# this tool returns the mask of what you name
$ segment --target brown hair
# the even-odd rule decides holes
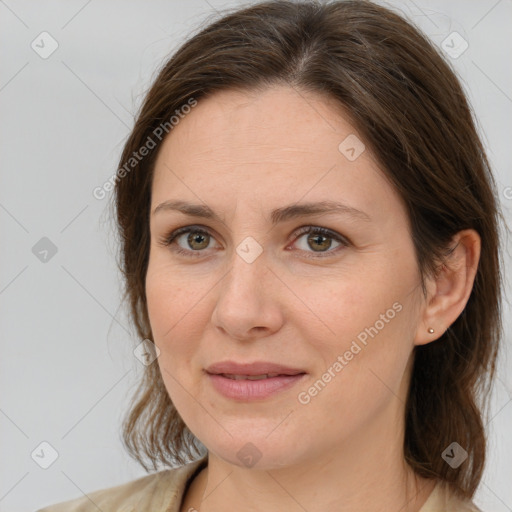
[[[452,235],[471,227],[481,236],[481,255],[473,289],[464,311],[437,341],[416,348],[405,415],[404,458],[420,476],[445,480],[460,497],[472,497],[481,478],[485,459],[486,443],[480,402],[485,405],[494,374],[501,329],[501,278],[498,228],[501,217],[496,199],[496,186],[466,98],[455,74],[428,39],[411,24],[392,11],[365,0],[329,2],[269,1],[224,14],[186,41],[164,65],[145,98],[120,158],[120,169],[155,134],[155,130],[186,103],[228,88],[251,90],[281,84],[332,97],[340,103],[400,195],[408,211],[421,279],[434,274],[446,255]],[[150,243],[149,222],[153,168],[160,144],[116,180],[115,204],[121,240],[120,265],[125,277],[125,295],[130,301],[132,318],[140,338],[152,339],[145,295],[145,283]],[[196,438],[186,427],[168,396],[157,363],[147,366],[132,406],[123,423],[123,441],[130,454],[147,470],[146,457],[156,470],[158,461],[166,465],[182,464],[199,452]],[[468,452],[468,459],[455,470],[440,455],[455,440]]]

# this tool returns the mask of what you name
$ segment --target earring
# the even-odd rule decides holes
[[[435,332],[433,328],[429,328],[428,331],[431,335],[432,334]]]

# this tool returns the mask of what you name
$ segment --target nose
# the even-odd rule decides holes
[[[283,323],[283,311],[280,300],[283,284],[269,268],[264,253],[251,263],[247,262],[234,251],[231,268],[219,283],[217,300],[211,318],[213,325],[227,336],[240,341],[255,339],[268,336],[278,331]]]

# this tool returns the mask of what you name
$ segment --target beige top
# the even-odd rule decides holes
[[[92,492],[86,496],[49,506],[36,512],[96,512],[100,510],[104,512],[180,512],[180,508],[187,486],[202,469],[207,466],[207,454],[204,457],[188,464],[172,469],[163,470],[117,486]],[[440,482],[435,487],[419,512],[483,512],[470,501],[462,501],[450,493],[447,486]]]

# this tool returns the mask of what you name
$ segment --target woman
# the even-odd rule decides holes
[[[369,1],[316,2],[266,2],[224,15],[186,42],[164,66],[146,97],[122,155],[116,182],[116,209],[121,238],[121,263],[135,327],[150,348],[143,382],[123,428],[127,449],[144,467],[177,466],[43,510],[49,512],[86,510],[167,512],[236,510],[381,511],[425,512],[478,510],[471,501],[482,474],[485,458],[485,438],[481,408],[493,376],[500,333],[499,215],[493,178],[459,81],[431,43],[402,17]]]

